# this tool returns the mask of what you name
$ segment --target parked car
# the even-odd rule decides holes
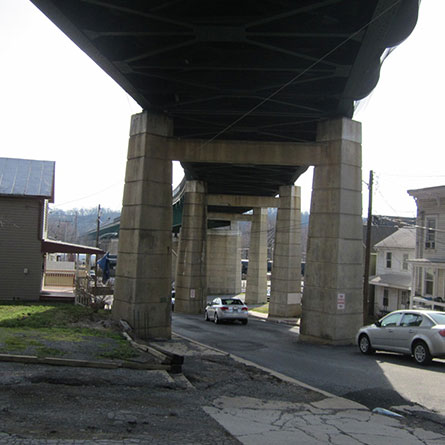
[[[239,298],[215,298],[212,303],[208,304],[205,310],[205,320],[208,321],[212,320],[217,324],[223,321],[232,321],[239,320],[243,324],[248,324],[248,308]]]
[[[417,363],[424,365],[429,364],[433,358],[445,358],[445,312],[426,310],[398,310],[390,313],[375,323],[371,325],[363,327],[358,331],[356,338],[357,343],[361,352],[365,354],[371,354],[377,350],[395,352],[412,355]]]

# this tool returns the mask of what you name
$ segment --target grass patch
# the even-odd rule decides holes
[[[268,314],[269,310],[269,303],[267,303],[261,306],[256,307],[249,309],[252,311],[258,312],[266,314]]]
[[[82,350],[81,342],[97,342],[99,350],[104,345],[100,345],[105,339],[107,344],[106,349],[100,356],[104,358],[121,359],[131,358],[139,355],[122,337],[118,332],[108,329],[83,326],[95,322],[108,319],[110,315],[109,311],[94,312],[91,308],[60,303],[37,304],[27,303],[14,304],[9,302],[5,303],[0,302],[0,353],[25,354],[44,356],[59,356],[66,355],[65,349],[73,350],[73,348],[67,348],[67,344],[74,343],[79,344],[76,350]]]
[[[125,360],[131,359],[137,357],[139,354],[125,342],[122,342],[112,349],[105,350],[98,354],[98,358]]]
[[[107,311],[94,312],[92,308],[74,305],[62,304],[39,304],[23,303],[19,304],[5,303],[0,303],[0,327],[38,328],[53,327],[65,327],[70,324],[76,323],[86,319],[95,320],[93,319],[107,318]]]

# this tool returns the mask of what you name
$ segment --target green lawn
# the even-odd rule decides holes
[[[268,314],[269,310],[269,303],[267,303],[261,306],[255,307],[254,307],[249,310],[253,311]]]
[[[60,303],[59,304],[25,303],[16,304],[0,302],[0,353],[17,354],[29,354],[41,356],[67,356],[68,344],[94,341],[98,344],[103,344],[95,358],[111,358],[124,359],[133,357],[137,354],[119,333],[111,329],[97,328],[97,322],[108,319],[111,315],[106,311],[95,312],[90,308]]]

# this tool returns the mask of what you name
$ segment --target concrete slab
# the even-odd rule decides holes
[[[382,445],[386,444],[415,445],[429,443],[439,443],[445,440],[445,435],[409,427],[399,420],[371,413],[368,409],[354,402],[338,398],[330,398],[309,404],[257,399],[252,397],[229,397],[223,396],[215,400],[212,406],[203,407],[204,411],[220,424],[232,435],[243,444],[248,445],[253,444],[258,445],[276,443],[283,445],[290,444],[318,444],[322,443],[337,444],[357,444]],[[315,414],[309,411],[315,407],[320,410]]]

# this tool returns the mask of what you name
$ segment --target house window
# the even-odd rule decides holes
[[[433,290],[434,278],[433,269],[425,269],[424,281],[425,285],[425,295],[433,295]]]
[[[389,270],[392,266],[392,252],[387,252],[386,255],[386,268],[389,268]]]
[[[402,270],[408,270],[408,262],[407,262],[409,258],[409,255],[407,254],[403,254]]]
[[[432,217],[427,217],[426,220],[426,227],[425,244],[425,248],[428,249],[435,249],[435,245],[436,223],[436,218]]]
[[[384,308],[387,308],[389,303],[389,290],[388,288],[384,288],[383,291],[383,304]]]
[[[410,294],[409,291],[404,290],[402,291],[401,292],[401,303],[402,307],[407,308],[409,305]]]

